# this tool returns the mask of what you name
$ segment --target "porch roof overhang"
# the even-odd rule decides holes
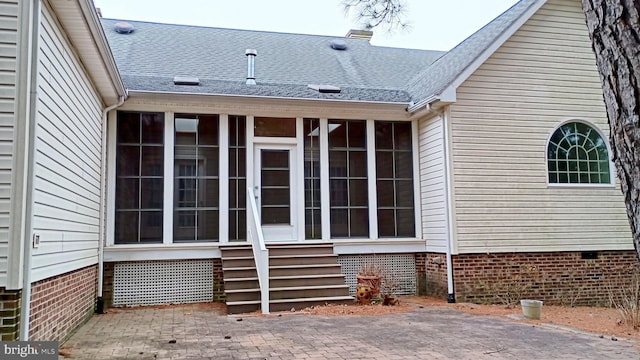
[[[232,81],[216,79],[199,78],[199,85],[176,85],[173,80],[173,76],[166,75],[149,75],[123,74],[123,80],[128,90],[132,92],[141,92],[208,95],[221,96],[234,96],[299,100],[341,101],[371,103],[410,104],[411,98],[407,91],[401,89],[359,86],[350,86],[338,85],[340,92],[321,92],[313,89],[307,84],[260,82],[254,85],[248,85],[243,81]]]
[[[75,1],[61,0],[50,0],[50,4],[85,68],[102,100],[105,105],[116,103],[120,97],[126,97],[126,90],[118,70],[112,53],[103,30],[96,10],[91,0],[79,0]]]
[[[264,95],[240,95],[225,93],[177,92],[138,90],[128,89],[128,99],[121,109],[125,110],[186,112],[201,108],[211,112],[242,115],[308,117],[327,118],[392,120],[412,120],[411,114],[406,111],[409,102],[390,102],[367,100],[357,100],[329,98],[284,97]]]

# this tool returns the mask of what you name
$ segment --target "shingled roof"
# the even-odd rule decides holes
[[[115,24],[123,20],[103,19],[102,23],[123,80],[129,90],[147,92],[188,93],[264,97],[405,103],[416,103],[438,94],[456,79],[539,0],[522,0],[490,23],[448,52],[381,47],[372,45],[365,39],[340,38],[346,45],[346,50],[335,50],[330,44],[337,37],[216,28],[133,21],[128,21],[135,29],[131,34],[122,34],[115,31]],[[246,85],[247,65],[245,49],[256,49],[258,53],[255,68],[257,85]],[[172,78],[177,75],[191,76],[200,78],[199,86],[175,85]],[[325,84],[340,87],[342,92],[334,94],[320,93],[306,86],[310,84]]]
[[[417,72],[430,64],[444,53],[439,51],[413,50],[372,46],[367,39],[340,38],[347,46],[346,50],[335,50],[329,45],[337,37],[227,29],[128,21],[136,29],[131,34],[119,34],[113,28],[117,20],[103,19],[103,25],[125,84],[131,90],[170,92],[185,92],[211,94],[231,94],[235,95],[353,100],[391,102],[409,102],[409,96],[405,89],[406,84]],[[257,86],[246,86],[247,65],[245,50],[250,48],[258,50],[255,69]],[[342,88],[341,94],[321,94],[306,87],[310,84],[328,84]],[[173,85],[172,78],[177,75],[197,76],[201,82],[200,86]]]

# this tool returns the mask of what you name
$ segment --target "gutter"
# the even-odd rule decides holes
[[[135,94],[144,95],[174,95],[197,96],[230,97],[228,98],[257,99],[284,100],[307,101],[330,102],[356,104],[368,104],[391,105],[410,105],[406,102],[394,102],[358,100],[325,99],[292,97],[269,96],[251,95],[228,94],[220,93],[207,93],[185,92],[174,92],[156,91],[134,90],[128,90],[127,93],[131,95]]]
[[[41,10],[41,0],[29,0],[24,2],[25,10],[31,20],[29,44],[30,51],[29,90],[27,128],[25,135],[26,144],[25,148],[27,153],[25,162],[26,170],[24,174],[26,182],[25,207],[22,229],[24,229],[23,236],[24,245],[23,260],[23,275],[20,312],[19,335],[20,341],[29,341],[31,292],[32,252],[33,245],[32,241],[33,231],[32,227],[33,205],[33,181],[35,162],[34,150],[35,144],[35,132],[37,117],[38,91],[38,73],[39,33]]]
[[[430,97],[420,101],[416,103],[411,102],[407,108],[407,112],[412,113],[414,113],[420,110],[426,110],[427,112],[431,111],[431,104],[435,102],[440,100],[440,96],[438,95],[434,95]]]
[[[123,105],[126,99],[126,94],[119,97],[118,102],[105,108],[102,112],[102,139],[101,160],[100,199],[100,217],[99,215],[100,226],[98,256],[98,282],[96,306],[96,313],[103,314],[104,312],[103,285],[104,281],[104,246],[106,238],[106,228],[105,224],[106,216],[106,200],[107,154],[108,135],[107,126],[107,120],[109,112]]]

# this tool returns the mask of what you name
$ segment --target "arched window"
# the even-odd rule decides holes
[[[597,130],[587,124],[579,122],[570,122],[560,126],[552,135],[548,144],[547,152],[549,183],[566,184],[611,184],[611,178],[609,156],[606,142]]]

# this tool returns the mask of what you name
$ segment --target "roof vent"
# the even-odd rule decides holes
[[[200,84],[199,78],[198,77],[188,76],[174,76],[173,81],[175,85],[185,85],[196,86]]]
[[[335,86],[331,85],[321,84],[310,84],[309,83],[308,88],[319,92],[320,93],[340,93],[341,91],[340,87]]]
[[[249,85],[256,85],[255,76],[255,58],[257,55],[257,50],[255,49],[246,49],[245,54],[247,57],[247,62],[248,60],[247,67],[247,75],[246,84]]]
[[[133,32],[135,30],[133,25],[127,22],[121,21],[114,24],[114,29],[117,33],[124,34],[129,34]]]
[[[341,39],[335,39],[331,41],[330,46],[335,50],[345,50],[347,49],[347,45],[345,41]]]
[[[369,40],[371,39],[373,35],[373,31],[366,30],[362,30],[350,29],[346,35],[346,38],[363,39]]]

